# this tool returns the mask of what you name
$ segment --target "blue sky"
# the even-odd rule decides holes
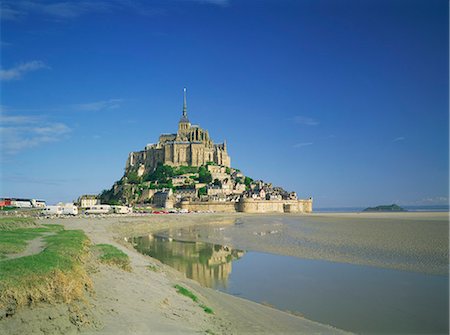
[[[317,207],[364,206],[392,203],[415,205],[448,203],[448,135],[449,117],[448,0],[283,0],[194,0],[136,1],[123,0],[73,1],[43,1],[3,0],[1,16],[1,196],[42,198],[49,202],[70,201],[85,193],[97,193],[108,188],[122,176],[127,155],[157,141],[159,134],[174,132],[181,114],[183,86],[188,88],[188,114],[191,121],[207,129],[216,142],[227,141],[233,165],[254,178],[272,182],[305,197],[313,196]]]

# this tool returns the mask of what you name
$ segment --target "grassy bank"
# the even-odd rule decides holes
[[[98,244],[94,246],[94,250],[96,250],[99,255],[99,259],[102,263],[116,266],[122,269],[127,271],[131,271],[130,259],[129,259],[128,255],[123,252],[115,247],[109,244]]]
[[[12,259],[0,260],[0,318],[9,314],[13,314],[16,308],[24,305],[28,305],[38,302],[69,302],[75,299],[83,298],[85,289],[92,284],[83,266],[89,251],[89,240],[83,232],[78,230],[64,230],[62,226],[56,225],[46,225],[35,228],[21,228],[13,229],[15,217],[9,222],[4,221],[0,229],[0,253],[3,257],[7,254],[21,252],[26,246],[28,241],[46,234],[43,238],[47,246],[40,252],[33,255]],[[25,224],[29,226],[30,222],[19,222],[18,226]]]

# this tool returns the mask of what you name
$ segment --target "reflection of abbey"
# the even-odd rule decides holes
[[[232,260],[241,258],[245,252],[237,249],[231,249],[227,246],[215,245],[199,241],[191,242],[173,240],[173,238],[149,234],[149,235],[136,238],[133,240],[138,250],[153,257],[183,273],[189,278],[196,280],[203,286],[214,288],[221,287],[227,287],[228,278],[232,270]]]
[[[150,171],[154,170],[159,163],[172,166],[200,166],[210,162],[223,166],[230,167],[230,158],[227,152],[226,143],[218,144],[214,144],[209,135],[208,131],[203,129],[196,125],[192,125],[187,116],[186,89],[184,89],[184,99],[182,116],[178,124],[178,130],[176,134],[161,134],[157,144],[148,144],[143,151],[133,152],[130,153],[126,164],[126,172],[138,166],[138,175],[142,175]]]

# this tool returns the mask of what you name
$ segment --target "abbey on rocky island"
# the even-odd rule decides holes
[[[178,130],[176,134],[161,134],[157,144],[148,144],[144,150],[130,153],[126,163],[125,174],[134,171],[140,176],[151,172],[160,164],[174,166],[202,166],[209,162],[223,166],[230,167],[230,158],[227,152],[226,142],[219,144],[215,144],[210,137],[208,131],[190,123],[187,115],[186,88],[184,88],[183,110],[181,118],[178,124]]]

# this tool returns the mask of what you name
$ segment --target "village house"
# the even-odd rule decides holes
[[[78,198],[77,202],[79,205],[79,207],[84,208],[91,207],[100,204],[100,200],[97,195],[83,195]]]

